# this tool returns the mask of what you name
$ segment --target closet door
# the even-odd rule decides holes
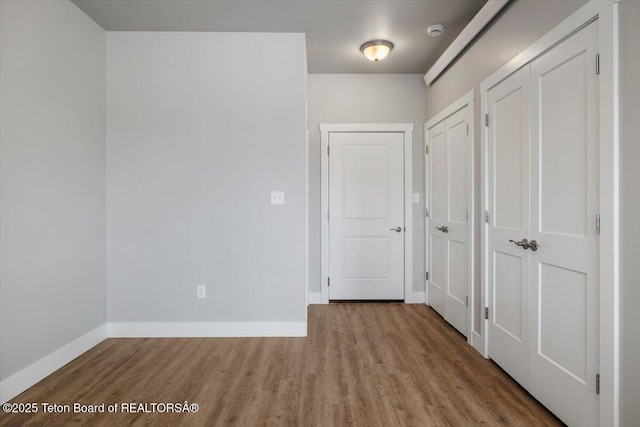
[[[446,208],[446,232],[444,233],[446,282],[444,298],[444,305],[445,319],[461,333],[467,337],[467,312],[466,303],[469,285],[468,277],[468,249],[467,245],[468,217],[468,200],[469,196],[468,181],[469,168],[468,163],[469,143],[468,112],[470,108],[466,107],[445,120],[446,144],[446,188],[445,192]]]
[[[532,377],[538,379],[532,393],[567,424],[584,426],[597,425],[596,379],[598,359],[598,246],[596,230],[596,218],[598,206],[598,87],[595,63],[598,35],[597,20],[531,64],[532,113],[531,206],[531,237],[541,245],[537,251],[527,251],[531,256],[532,318],[533,327],[532,358]]]
[[[429,262],[428,303],[463,335],[467,336],[467,299],[469,283],[468,258],[469,251],[467,238],[468,232],[469,164],[469,108],[465,107],[428,130],[429,160],[429,202],[430,214],[428,230]]]
[[[428,245],[429,260],[428,265],[429,276],[428,285],[428,304],[437,312],[444,317],[444,296],[447,279],[447,270],[445,266],[445,251],[446,247],[445,234],[442,230],[446,223],[446,146],[445,123],[442,122],[428,130],[429,164],[429,189],[428,193],[429,197],[428,204],[429,210]]]
[[[530,384],[529,365],[529,252],[512,243],[529,237],[529,67],[526,66],[489,91],[487,101],[489,118],[488,135],[488,203],[490,221],[488,227],[488,275],[490,306],[488,331],[489,335],[489,357],[495,361],[525,388]]]

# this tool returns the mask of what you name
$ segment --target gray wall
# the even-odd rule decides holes
[[[105,32],[69,1],[6,1],[0,1],[0,253],[0,378],[4,379],[106,322],[105,253]]]
[[[620,259],[621,355],[620,426],[625,427],[640,426],[640,334],[640,252],[638,244],[640,240],[640,76],[640,50],[637,45],[640,38],[640,2],[624,0],[620,6],[621,40],[621,123],[620,146],[620,207],[621,211],[620,224]]]
[[[430,119],[443,109],[472,89],[476,89],[475,152],[475,209],[476,215],[474,219],[476,234],[475,238],[476,246],[475,279],[476,295],[480,295],[480,225],[482,213],[480,209],[480,153],[480,125],[480,83],[494,72],[536,41],[584,4],[587,0],[566,0],[544,1],[513,0],[482,34],[447,71],[426,90],[426,118]],[[480,319],[480,299],[475,299],[476,316],[473,329],[478,330]]]
[[[107,253],[108,313],[109,322],[188,321],[304,321],[306,317],[305,261],[306,153],[306,59],[304,34],[108,32],[107,37]],[[270,190],[285,191],[285,205],[270,206]],[[207,299],[196,299],[197,284],[207,285]]]
[[[415,127],[413,137],[414,154],[413,167],[413,193],[420,193],[420,204],[414,204],[414,238],[414,291],[424,291],[424,219],[423,215],[424,203],[423,155],[422,155],[425,108],[424,102],[425,86],[422,74],[310,74],[308,80],[308,119],[310,136],[309,153],[309,185],[310,189],[309,214],[310,229],[309,244],[309,291],[319,293],[321,288],[320,239],[320,139],[319,123],[413,123]]]

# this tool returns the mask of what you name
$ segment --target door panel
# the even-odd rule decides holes
[[[488,195],[491,214],[488,230],[489,242],[488,265],[490,309],[489,324],[489,356],[526,388],[529,384],[529,260],[528,253],[508,240],[521,240],[529,235],[529,67],[526,66],[495,87],[488,91],[488,108],[490,119],[488,133],[488,176]]]
[[[367,218],[371,220],[388,218],[390,200],[389,187],[389,146],[361,145],[342,145],[343,158],[342,171],[342,189],[343,219],[354,220]],[[370,173],[376,171],[380,173]]]
[[[343,242],[344,278],[349,279],[388,279],[390,252],[389,238],[368,237],[344,237]]]
[[[515,284],[522,283],[523,273],[523,258],[506,253],[495,251],[494,256],[494,266],[495,275],[494,284],[495,300],[501,302],[494,307],[494,325],[508,335],[521,344],[523,340],[523,318],[522,313],[525,311],[522,305],[523,299],[522,290],[522,286],[512,286]]]
[[[448,296],[455,299],[459,303],[464,305],[467,294],[467,284],[466,269],[460,269],[459,266],[466,264],[467,252],[466,244],[463,242],[459,242],[449,239],[448,263],[449,265]]]
[[[445,172],[446,147],[445,142],[445,127],[443,122],[434,129],[429,131],[430,139],[429,138],[430,161],[430,178],[431,190],[429,194],[430,220],[437,221],[443,222],[446,218],[446,200],[445,181],[446,177]]]
[[[329,224],[330,246],[329,265],[331,281],[329,291],[330,299],[344,300],[353,299],[404,299],[404,188],[403,165],[404,137],[402,133],[332,133],[328,136],[331,153],[329,161],[329,203],[330,219]],[[400,227],[400,232],[391,230]]]
[[[586,308],[587,292],[587,274],[552,265],[540,263],[540,305],[539,355],[566,373],[573,376],[581,382],[586,383],[587,365],[586,367],[587,333],[585,319],[587,315]]]
[[[445,319],[461,333],[467,337],[467,319],[466,300],[468,292],[467,259],[467,247],[465,242],[459,242],[447,238],[449,247],[447,256],[448,278],[448,283],[445,301]]]
[[[523,132],[528,132],[521,119],[528,111],[526,104],[528,100],[527,89],[517,83],[508,84],[507,90],[496,88],[491,93],[497,98],[491,102],[494,121],[500,125],[490,127],[494,149],[493,165],[494,177],[494,196],[493,211],[495,227],[502,229],[509,229],[520,232],[524,230],[523,213],[526,204],[521,202],[526,200],[524,174],[527,170],[525,162],[527,159],[523,150],[528,148],[528,144],[523,144],[525,136]],[[515,76],[516,80],[523,76]]]
[[[468,179],[468,142],[466,109],[460,113],[458,113],[446,120],[447,132],[446,144],[447,146],[447,183],[448,219],[449,223],[455,223],[465,226],[467,221]]]
[[[539,242],[540,248],[531,254],[532,303],[537,308],[532,314],[534,341],[532,345],[532,374],[537,380],[533,394],[568,425],[597,426],[598,408],[595,386],[598,362],[598,268],[598,247],[595,223],[598,206],[598,163],[597,159],[598,87],[594,67],[598,33],[597,20],[531,64],[531,90],[538,95],[532,99],[532,213],[531,238]]]
[[[444,288],[446,280],[444,265],[444,240],[442,236],[434,235],[429,235],[429,256],[430,254],[429,271],[430,271],[428,284],[429,288],[429,296],[428,303],[435,311],[444,317]]]
[[[587,58],[587,50],[580,50],[575,56],[543,70],[539,69],[541,62],[534,63],[534,84],[540,94],[534,102],[541,110],[544,116],[543,126],[538,140],[539,160],[544,169],[540,176],[541,211],[540,224],[543,231],[552,233],[582,236],[586,235],[586,157],[586,135],[587,129],[584,125],[586,114],[586,66],[593,58]],[[551,59],[547,55],[542,62],[547,62]],[[552,56],[558,53],[553,51]]]

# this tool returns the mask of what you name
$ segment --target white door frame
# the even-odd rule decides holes
[[[423,151],[424,159],[424,193],[425,209],[429,209],[428,202],[428,171],[428,156],[426,148],[428,144],[428,130],[464,108],[469,107],[468,119],[470,143],[468,147],[468,165],[469,169],[468,182],[468,196],[467,203],[469,214],[467,225],[467,245],[468,251],[467,278],[468,288],[467,293],[469,300],[467,308],[467,342],[475,347],[482,344],[481,336],[474,332],[473,327],[474,309],[476,296],[474,294],[474,258],[475,254],[474,245],[474,226],[475,212],[474,208],[475,182],[474,170],[475,134],[475,88],[464,95],[424,124],[424,141],[425,147]],[[425,215],[425,266],[428,270],[428,226],[429,218]],[[426,304],[429,305],[428,284],[425,277]]]
[[[487,113],[487,91],[510,75],[548,50],[595,20],[599,19],[599,56],[600,60],[599,75],[599,198],[599,209],[601,217],[601,231],[599,237],[599,358],[600,390],[599,425],[619,427],[619,209],[619,56],[619,37],[618,0],[591,0],[531,46],[481,83],[481,117]],[[487,177],[488,141],[487,127],[483,126],[481,137],[482,163],[481,206],[482,212],[492,213],[488,204]],[[482,298],[485,308],[489,306],[488,295],[487,260],[488,240],[486,222],[481,229],[481,262]],[[482,327],[485,358],[488,353],[487,320],[483,320]]]
[[[413,152],[413,135],[414,125],[410,123],[388,124],[320,124],[321,140],[321,304],[329,304],[329,289],[328,285],[329,271],[329,223],[328,219],[329,203],[329,157],[328,153],[329,141],[329,134],[333,132],[345,133],[350,132],[354,133],[367,132],[383,132],[404,133],[404,225],[405,229],[404,236],[404,303],[413,303],[424,302],[420,297],[425,295],[421,292],[413,293],[413,206],[412,202],[413,180],[412,170]]]

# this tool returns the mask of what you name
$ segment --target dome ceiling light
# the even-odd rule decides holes
[[[371,61],[377,62],[383,59],[390,53],[394,46],[390,41],[384,40],[373,40],[365,43],[360,47],[360,51]]]

